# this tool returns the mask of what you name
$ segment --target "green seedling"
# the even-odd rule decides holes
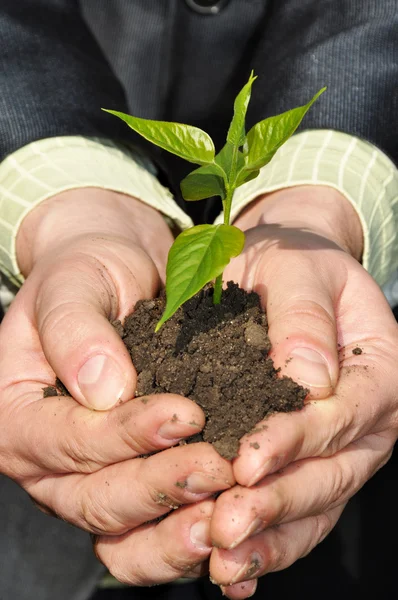
[[[261,168],[269,163],[277,151],[293,134],[309,109],[326,88],[322,88],[307,104],[258,122],[246,134],[245,121],[253,83],[256,78],[252,72],[247,82],[237,96],[234,103],[234,112],[224,147],[216,154],[213,141],[207,133],[196,127],[185,124],[144,119],[111,110],[105,110],[126,122],[129,127],[146,139],[163,149],[199,166],[181,181],[181,191],[185,200],[194,201],[220,195],[224,213],[224,223],[219,225],[204,224],[190,228],[178,235],[169,252],[166,273],[166,308],[156,327],[156,332],[176,312],[178,308],[197,293],[208,283],[215,280],[213,296],[214,305],[221,301],[223,271],[233,257],[238,256],[243,250],[245,239],[244,232],[229,223],[234,191],[240,186],[257,177]]]

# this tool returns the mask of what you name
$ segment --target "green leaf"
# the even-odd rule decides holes
[[[190,201],[194,201],[216,196],[220,196],[223,200],[225,196],[225,188],[223,179],[218,174],[218,169],[212,165],[207,165],[198,168],[190,173],[181,181],[180,186],[182,194],[185,200]]]
[[[169,252],[166,275],[166,307],[161,319],[156,326],[156,332],[174,314],[181,305],[197,293],[202,287],[222,273],[232,257],[239,255],[243,249],[245,237],[243,232],[234,226],[226,225],[200,225],[182,232],[176,239]]]
[[[245,156],[245,165],[244,170],[249,171],[256,170],[268,164],[277,151],[291,136],[300,124],[303,118],[311,106],[326,89],[324,86],[306,105],[291,110],[279,115],[264,120],[254,125],[247,135],[247,152]]]
[[[128,126],[149,141],[163,149],[193,163],[202,165],[212,163],[215,155],[215,151],[213,142],[210,136],[202,130],[196,127],[179,123],[175,123],[164,121],[159,121],[144,119],[128,115],[124,113],[112,110],[102,109],[104,111],[114,115],[126,122]]]
[[[259,175],[260,171],[259,169],[255,170],[247,171],[243,169],[239,172],[239,173],[235,183],[235,188],[236,188],[254,179]]]
[[[237,146],[242,146],[245,140],[245,121],[247,110],[251,95],[251,87],[256,78],[252,70],[248,81],[236,97],[234,104],[234,114],[227,135],[227,141],[231,144]]]
[[[244,167],[245,164],[242,152],[241,153],[238,149],[228,142],[227,142],[219,153],[215,157],[215,161],[217,165],[219,165],[226,175],[228,180],[230,179],[231,173],[233,167],[234,157],[236,161],[236,169],[239,170]],[[235,151],[235,157],[233,156]]]

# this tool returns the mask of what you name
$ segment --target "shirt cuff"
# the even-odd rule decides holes
[[[268,165],[262,168],[258,177],[242,186],[236,191],[231,214],[232,220],[236,218],[243,208],[260,195],[281,189],[301,185],[322,185],[331,187],[343,194],[356,210],[362,226],[364,238],[363,265],[380,285],[384,284],[398,264],[398,240],[396,231],[398,220],[398,170],[389,158],[380,150],[371,144],[347,134],[330,130],[309,130],[293,136],[282,147]],[[222,222],[222,214],[216,219],[216,223]]]
[[[0,268],[14,285],[20,286],[24,279],[19,271],[16,255],[16,238],[19,226],[28,213],[41,202],[63,191],[86,187],[96,187],[110,190],[135,197],[158,210],[180,228],[184,229],[192,225],[191,219],[175,202],[169,190],[161,185],[156,177],[156,171],[151,161],[138,152],[109,140],[76,136],[64,136],[44,139],[30,144],[9,155],[0,165]]]

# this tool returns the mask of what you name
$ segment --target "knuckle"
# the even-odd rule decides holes
[[[290,565],[289,557],[291,546],[291,539],[289,542],[284,534],[283,535],[284,528],[278,525],[274,525],[271,530],[276,538],[277,542],[270,543],[266,544],[266,553],[267,559],[266,568],[267,572],[273,572],[281,570]]]
[[[348,407],[343,408],[338,404],[332,419],[329,434],[325,439],[323,448],[319,455],[321,457],[328,457],[333,455],[352,441],[352,439],[356,432],[356,420],[353,412],[348,409]]]
[[[153,513],[155,507],[157,507],[155,516],[159,516],[159,513],[164,513],[179,508],[182,504],[181,500],[177,498],[175,494],[170,492],[170,490],[165,488],[161,489],[152,484],[150,480],[151,476],[151,467],[148,460],[138,458],[133,460],[136,466],[136,480],[137,484],[136,489],[136,493],[140,500],[141,507],[149,513]],[[165,507],[166,511],[161,510],[160,507]],[[175,486],[175,491],[179,490],[178,486]],[[179,491],[183,492],[183,488]]]
[[[291,495],[287,493],[283,486],[279,485],[278,479],[269,489],[270,493],[267,499],[267,512],[266,519],[269,523],[276,524],[284,519],[289,514],[291,507]]]
[[[104,563],[113,577],[122,584],[126,584],[130,586],[141,586],[150,585],[151,581],[146,577],[142,574],[137,572],[133,572],[133,568],[130,564],[126,565],[124,560],[118,556],[112,559],[108,563]]]
[[[136,474],[136,481],[140,483],[140,489],[135,491],[140,494],[140,501],[143,508],[152,513],[155,506],[157,513],[161,512],[162,514],[171,510],[175,510],[183,504],[182,500],[178,496],[184,493],[184,486],[179,487],[176,483],[173,490],[169,484],[162,488],[155,485],[151,482],[153,466],[149,460],[137,458],[134,460],[137,469]],[[169,510],[159,510],[162,506]]]
[[[312,537],[311,543],[311,547],[309,548],[307,553],[311,551],[314,546],[324,540],[331,531],[333,527],[332,519],[328,513],[324,513],[314,517],[314,533]]]
[[[98,457],[93,456],[94,450],[89,447],[89,443],[86,437],[82,436],[75,437],[65,437],[62,442],[62,450],[61,455],[65,461],[65,466],[66,470],[81,473],[91,473],[106,465],[99,455]]]
[[[167,570],[172,572],[172,574],[178,576],[183,573],[190,569],[197,564],[198,557],[192,558],[187,552],[187,555],[179,555],[175,554],[172,550],[169,550],[164,552],[162,556],[162,560]]]
[[[384,422],[386,423],[386,427],[390,429],[394,440],[393,443],[395,443],[398,437],[398,394],[394,394],[392,398],[392,402],[389,403],[385,408],[385,418]]]
[[[113,551],[111,551],[108,557],[104,558],[101,554],[103,555],[99,549],[97,551],[100,555],[99,560],[105,565],[112,576],[120,583],[138,587],[151,586],[158,583],[158,564],[154,567],[152,563],[149,563],[146,569],[132,560],[130,552],[127,556],[116,547]]]
[[[97,560],[107,568],[109,572],[118,582],[131,586],[140,586],[149,585],[152,583],[140,573],[137,564],[135,571],[131,561],[126,562],[125,555],[116,547],[112,548],[101,536],[96,535],[92,535],[93,550]]]
[[[312,333],[323,339],[325,336],[325,326],[329,332],[329,329],[335,330],[334,316],[331,314],[322,306],[318,302],[310,300],[302,300],[292,299],[295,301],[289,306],[285,307],[279,316],[281,321],[285,327],[290,327],[292,319],[295,325],[295,329],[301,330]]]
[[[326,500],[325,504],[329,508],[336,505],[349,498],[355,491],[358,487],[356,483],[357,477],[353,467],[349,464],[342,465],[340,461],[335,461],[335,466],[333,474],[333,479],[330,496]]]
[[[136,413],[130,405],[123,405],[116,410],[113,415],[111,412],[108,417],[112,422],[116,419],[116,426],[118,431],[119,437],[123,444],[136,455],[141,455],[147,453],[151,448],[151,446],[143,436],[144,432],[141,427],[138,428],[134,419]]]
[[[87,489],[81,494],[80,504],[78,512],[78,521],[83,524],[84,528],[95,534],[120,534],[124,533],[126,529],[105,507],[107,503],[107,499],[103,491],[96,489],[94,495],[91,489]]]
[[[176,499],[173,495],[157,490],[153,488],[148,488],[148,494],[151,506],[156,505],[164,507],[169,510],[175,510],[179,508],[182,504],[181,500]]]

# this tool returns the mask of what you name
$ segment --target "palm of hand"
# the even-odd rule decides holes
[[[96,554],[118,578],[131,584],[146,585],[174,580],[209,556],[208,529],[214,502],[208,498],[215,492],[234,485],[231,465],[206,444],[170,448],[182,438],[198,432],[203,425],[204,416],[200,408],[191,401],[176,395],[155,395],[142,400],[134,399],[136,374],[127,350],[109,321],[125,318],[138,299],[156,295],[159,279],[155,264],[142,249],[123,238],[89,236],[61,248],[37,262],[2,323],[0,333],[0,393],[1,401],[0,470],[22,486],[40,508],[96,535]],[[110,411],[93,411],[88,400],[97,400],[98,385],[87,398],[79,387],[79,371],[88,359],[99,355],[113,358],[125,380],[118,404]],[[56,373],[74,397],[43,397],[43,387],[54,383]],[[120,385],[111,390],[109,372],[101,383],[104,400],[116,404]],[[170,516],[158,524],[153,520],[169,512]],[[163,450],[146,459],[140,456]],[[187,505],[176,511],[171,510],[181,505]]]
[[[210,533],[215,544],[210,563],[211,576],[231,598],[242,598],[253,592],[256,577],[268,572],[283,569],[308,552],[328,534],[337,521],[347,501],[390,457],[398,433],[397,400],[398,377],[396,371],[398,327],[378,286],[355,260],[326,238],[301,229],[258,226],[248,231],[245,252],[228,267],[226,277],[258,292],[267,311],[273,358],[282,371],[311,390],[305,409],[297,413],[275,415],[267,421],[267,428],[243,441],[240,455],[234,462],[234,474],[239,485],[223,493],[217,500]],[[236,582],[248,581],[244,590]],[[254,449],[253,442],[258,442],[260,449]]]

